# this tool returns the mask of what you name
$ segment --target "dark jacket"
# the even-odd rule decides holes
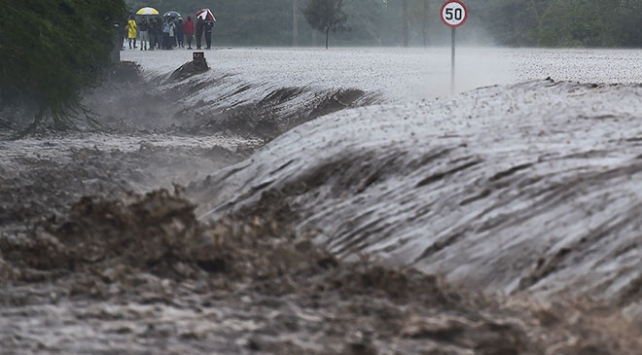
[[[144,19],[140,21],[138,25],[138,30],[142,32],[144,31],[148,31],[149,30],[149,26],[146,20],[144,20]]]
[[[197,37],[200,37],[202,34],[204,30],[204,25],[205,23],[203,19],[202,18],[198,18],[196,22],[196,24],[195,28]]]
[[[211,33],[213,29],[214,23],[213,25],[213,21],[209,20],[207,21],[205,21],[204,28],[204,32],[207,33]]]

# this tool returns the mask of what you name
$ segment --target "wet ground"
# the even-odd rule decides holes
[[[366,255],[356,262],[342,261],[313,243],[314,234],[298,235],[288,226],[293,212],[277,198],[268,196],[252,210],[243,210],[212,223],[199,223],[194,214],[195,205],[181,197],[181,188],[120,197],[83,197],[67,209],[32,222],[29,229],[4,227],[0,243],[2,252],[0,300],[0,344],[4,353],[153,354],[215,353],[226,354],[635,354],[640,347],[637,327],[607,307],[589,302],[560,303],[544,307],[526,299],[504,299],[449,285],[439,277],[414,271],[383,267]]]
[[[113,81],[86,96],[86,103],[102,117],[103,133],[54,133],[45,131],[25,139],[0,141],[0,347],[4,353],[153,354],[489,354],[638,354],[641,324],[623,315],[613,305],[579,298],[540,305],[526,295],[506,297],[481,292],[481,288],[454,286],[440,276],[381,264],[378,257],[361,252],[349,262],[316,243],[320,230],[296,228],[295,222],[304,219],[293,203],[275,190],[264,192],[252,203],[230,209],[215,220],[197,219],[199,208],[184,186],[194,181],[212,184],[209,174],[243,161],[285,131],[330,112],[375,103],[379,98],[358,89],[308,92],[302,89],[268,90],[259,101],[230,107],[224,94],[193,109],[186,105],[183,94],[203,84],[197,75],[183,80],[185,85],[170,84],[168,76]],[[2,128],[5,139],[17,132],[11,127]],[[186,91],[166,92],[167,85]],[[221,75],[219,84],[230,83]],[[295,105],[296,115],[287,110]]]

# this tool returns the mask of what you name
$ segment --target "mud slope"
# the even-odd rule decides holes
[[[529,302],[499,302],[446,284],[440,278],[415,271],[383,268],[365,258],[356,263],[342,262],[304,237],[297,237],[283,222],[293,215],[268,209],[261,212],[241,211],[215,223],[200,224],[193,212],[195,206],[176,193],[162,190],[115,200],[85,197],[73,206],[65,217],[44,219],[30,231],[13,236],[0,235],[0,346],[4,353],[77,354],[329,354],[609,354],[634,355],[640,347],[639,327],[603,308],[586,302],[542,308]],[[265,203],[274,206],[280,202],[266,198]]]
[[[350,108],[374,104],[382,101],[380,94],[355,88],[314,88],[303,85],[271,84],[241,77],[236,74],[212,68],[204,72],[190,72],[183,69],[183,65],[190,62],[178,62],[175,57],[173,67],[140,68],[141,81],[108,83],[88,94],[83,102],[98,116],[104,126],[117,131],[141,130],[205,136],[220,134],[266,140],[270,140],[296,126],[326,114]]]
[[[621,306],[638,305],[641,280],[640,259],[642,188],[642,130],[640,120],[642,87],[631,85],[594,85],[542,80],[513,85],[484,88],[449,99],[393,106],[377,106],[344,111],[298,127],[270,143],[246,161],[222,170],[190,188],[191,196],[201,204],[200,217],[215,220],[231,211],[255,206],[264,197],[277,198],[299,216],[292,222],[299,232],[318,230],[316,241],[338,255],[348,256],[367,251],[392,264],[414,266],[424,271],[442,273],[471,287],[512,294],[528,291],[544,297],[560,293],[604,298]]]

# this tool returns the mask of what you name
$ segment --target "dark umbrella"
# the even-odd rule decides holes
[[[179,13],[176,11],[168,11],[162,16],[166,17],[170,17],[177,18],[181,17],[180,13]]]

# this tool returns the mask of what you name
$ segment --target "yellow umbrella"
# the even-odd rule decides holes
[[[136,12],[136,15],[159,15],[159,13],[156,9],[149,7],[143,7]]]

